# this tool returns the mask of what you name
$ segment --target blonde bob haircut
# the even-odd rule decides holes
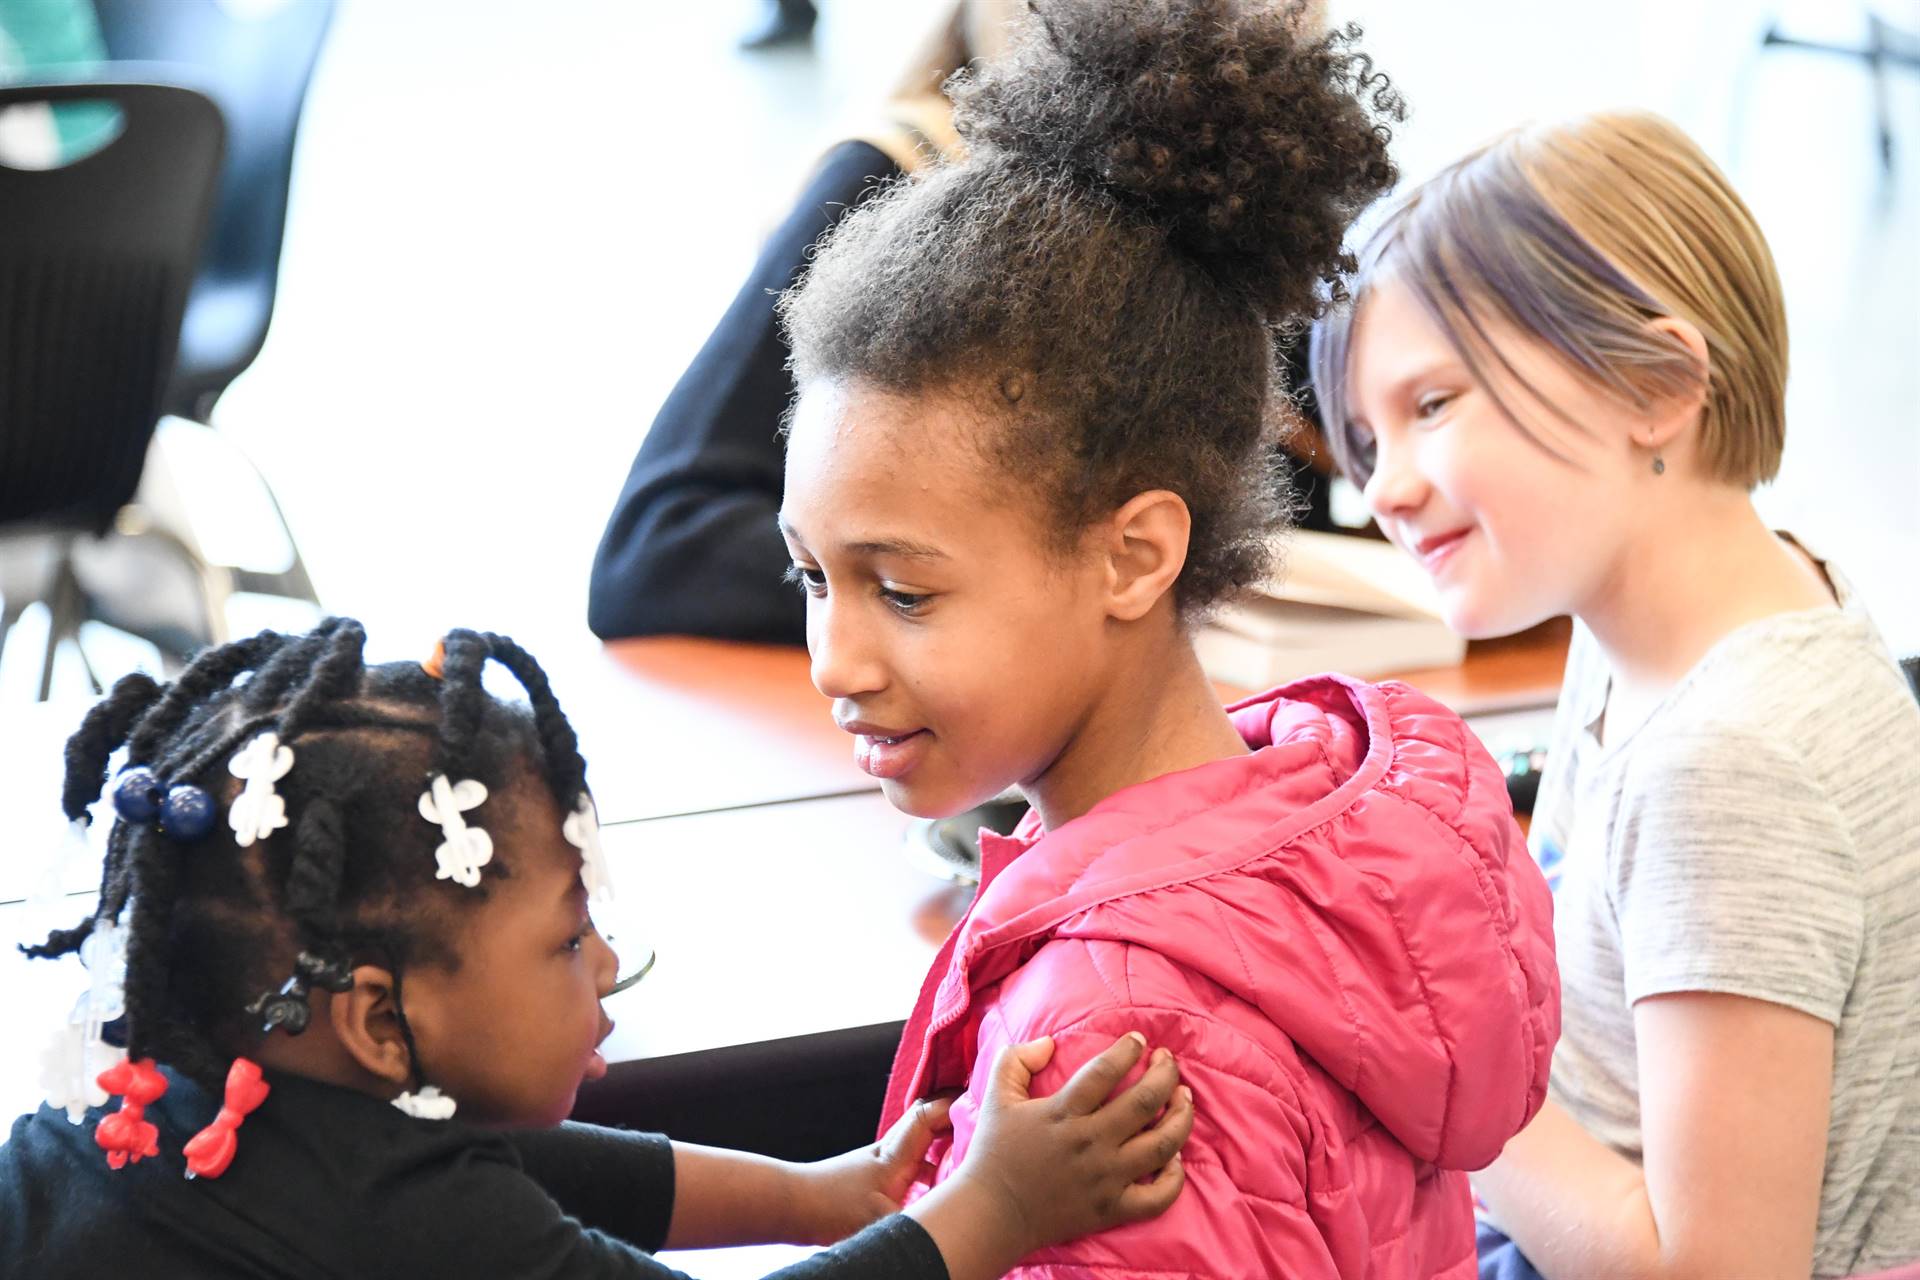
[[[1364,485],[1372,466],[1371,435],[1352,421],[1348,381],[1352,325],[1372,286],[1390,278],[1408,286],[1480,383],[1535,442],[1547,447],[1488,382],[1490,367],[1552,409],[1514,370],[1489,337],[1492,320],[1541,342],[1576,374],[1625,405],[1643,410],[1672,395],[1696,394],[1704,400],[1697,452],[1706,476],[1749,489],[1775,477],[1783,448],[1788,339],[1782,294],[1771,253],[1752,214],[1719,169],[1687,135],[1661,116],[1637,111],[1604,113],[1512,131],[1452,165],[1404,197],[1368,241],[1347,301],[1317,322],[1312,339],[1313,382],[1333,453],[1348,475]],[[1651,323],[1664,318],[1684,320],[1702,333],[1709,354],[1705,371],[1686,347]]]

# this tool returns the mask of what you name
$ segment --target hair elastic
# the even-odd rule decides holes
[[[162,833],[181,841],[195,841],[211,832],[216,807],[209,793],[194,784],[165,784],[148,765],[130,765],[117,776],[112,788],[113,805],[120,819],[134,825],[156,824]]]
[[[276,991],[263,993],[246,1007],[246,1011],[261,1019],[263,1034],[279,1028],[294,1036],[302,1034],[310,1024],[311,1010],[309,1003],[310,986],[317,985],[336,994],[352,990],[354,982],[350,963],[343,958],[302,950],[296,958],[295,971]]]

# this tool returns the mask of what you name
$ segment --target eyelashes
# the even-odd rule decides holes
[[[824,598],[827,593],[826,575],[820,569],[796,563],[790,565],[783,574],[783,581],[798,586],[811,598]],[[932,598],[931,594],[905,592],[879,585],[876,590],[880,598],[891,608],[901,615],[910,617],[918,615]]]

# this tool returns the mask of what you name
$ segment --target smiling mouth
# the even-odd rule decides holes
[[[862,720],[836,720],[836,726],[845,732],[867,742],[893,744],[906,740],[926,731],[924,727],[905,730],[897,730]]]
[[[925,745],[932,738],[928,730],[918,729],[910,732],[884,735],[861,732],[855,735],[855,760],[857,767],[871,776],[884,780],[901,778],[923,761],[929,748]]]
[[[1424,538],[1413,545],[1413,554],[1424,565],[1430,569],[1447,556],[1471,531],[1470,527],[1463,527],[1449,532]]]

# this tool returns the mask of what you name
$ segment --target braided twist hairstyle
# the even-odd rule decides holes
[[[109,761],[124,747],[129,764],[145,765],[169,784],[199,785],[213,797],[221,819],[206,838],[184,842],[149,824],[116,820],[108,842],[95,914],[23,951],[31,957],[55,957],[77,951],[100,920],[127,926],[126,1040],[132,1058],[155,1057],[216,1090],[232,1059],[263,1033],[248,1004],[292,974],[369,962],[390,966],[460,963],[452,942],[460,914],[487,893],[436,879],[434,851],[441,833],[418,815],[418,799],[434,772],[480,780],[497,796],[523,775],[537,779],[568,814],[585,789],[585,766],[574,734],[539,664],[509,637],[460,629],[447,635],[444,673],[436,679],[416,663],[365,664],[365,630],[353,619],[330,618],[305,636],[267,632],[206,651],[168,685],[137,673],[119,679],[66,743],[62,806],[70,819],[85,821],[107,782]],[[276,787],[287,805],[288,827],[243,847],[223,821],[240,788],[226,767],[234,753],[265,731],[292,747],[297,762]],[[505,667],[526,690],[530,707],[503,702],[484,690],[481,673],[489,659]],[[488,874],[511,876],[511,861],[496,860]]]

